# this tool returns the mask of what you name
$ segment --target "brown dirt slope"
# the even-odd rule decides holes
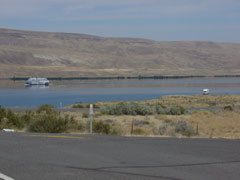
[[[81,34],[59,33],[38,32],[14,30],[4,29],[0,29],[0,78],[16,76],[65,76],[109,76],[128,75],[132,76],[137,75],[206,75],[229,74],[240,74],[240,44],[228,43],[202,42],[161,42],[143,39],[123,38],[106,38]]]

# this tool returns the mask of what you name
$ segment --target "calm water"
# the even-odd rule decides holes
[[[147,100],[160,97],[166,95],[186,95],[201,94],[204,88],[209,88],[211,94],[240,94],[240,78],[203,78],[199,79],[188,79],[166,80],[131,80],[127,81],[122,80],[114,81],[51,81],[52,84],[48,87],[24,87],[24,81],[12,81],[0,80],[0,105],[7,107],[30,107],[39,106],[42,104],[51,104],[58,107],[65,106],[76,103],[86,103],[102,101]]]

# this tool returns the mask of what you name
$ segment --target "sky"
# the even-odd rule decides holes
[[[53,32],[63,32],[88,34],[107,37],[127,37],[153,39],[159,41],[204,41],[227,42],[235,42],[240,43],[240,0],[0,0],[0,28],[4,28]]]

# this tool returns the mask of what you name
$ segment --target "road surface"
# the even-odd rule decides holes
[[[151,179],[174,180],[214,180],[239,180],[240,174],[240,140],[206,139],[149,138],[139,137],[127,137],[96,135],[47,134],[19,133],[5,132],[0,132],[0,178],[7,177],[11,179],[22,180],[66,179],[68,180],[87,179],[92,180],[123,179],[140,180]]]

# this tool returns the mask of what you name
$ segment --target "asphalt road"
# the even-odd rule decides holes
[[[7,176],[17,180],[25,180],[64,179],[68,180],[75,179],[94,179],[103,180],[114,179],[134,179],[139,180],[152,179],[175,180],[184,179],[195,180],[239,180],[240,176],[240,140],[190,139],[160,138],[124,137],[113,136],[56,134],[40,134],[20,133],[0,132],[0,177]]]

